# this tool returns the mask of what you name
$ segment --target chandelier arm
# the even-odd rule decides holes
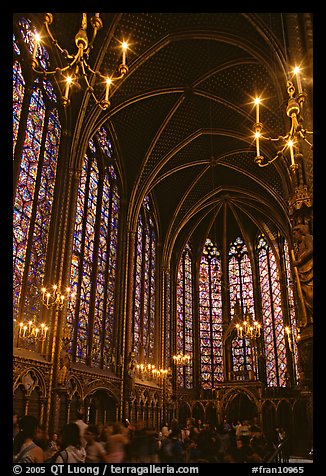
[[[117,81],[121,79],[126,75],[126,70],[124,73],[123,70],[124,71],[123,69],[121,73],[120,75],[113,78],[114,81]]]
[[[89,82],[86,74],[85,73],[84,78],[85,82],[89,91],[90,91],[93,98],[95,102],[102,110],[106,110],[108,106],[108,102],[102,104],[102,101],[98,100],[98,99],[95,94],[94,91],[93,87],[91,86]],[[84,72],[84,68],[82,68],[83,70]]]
[[[88,65],[84,59],[83,59],[81,63],[82,75],[83,76],[88,89],[90,91],[93,98],[98,105],[100,105],[101,102],[98,100],[94,92],[94,89],[89,82],[86,71],[85,70],[85,64],[88,68]],[[96,74],[95,71],[94,73]]]
[[[306,135],[307,134],[308,134],[312,135],[313,133],[312,131],[302,130],[298,132],[300,133],[299,134],[302,139],[309,145],[312,147],[314,145],[309,141],[307,140]]]
[[[303,140],[311,147],[313,147],[313,144],[309,141],[305,138],[307,137],[303,137]]]
[[[102,75],[99,71],[97,71],[93,70],[90,66],[86,61],[87,60],[83,59],[83,64],[88,70],[88,71],[97,76],[103,79],[107,79],[107,76]]]
[[[259,167],[265,167],[269,165],[273,162],[278,158],[280,154],[282,154],[286,147],[285,145],[281,150],[277,152],[277,153],[273,159],[269,160],[265,163],[258,163]]]
[[[286,136],[285,137],[281,136],[277,138],[268,137],[261,135],[260,134],[259,139],[263,139],[267,141],[275,142],[282,141],[280,140],[284,141]]]
[[[60,52],[62,54],[68,59],[72,59],[76,57],[75,56],[68,53],[67,50],[63,49],[53,35],[49,27],[49,24],[47,18],[46,19],[44,22],[44,26],[45,24],[46,31],[52,42],[57,48]]]
[[[55,70],[48,71],[44,69],[40,70],[38,70],[35,66],[35,64],[39,65],[36,59],[34,59],[32,64],[32,68],[35,73],[46,76],[50,75],[54,75],[58,73],[58,71],[59,69],[61,73],[69,69],[71,69],[70,68],[72,64],[68,64],[68,65],[62,68],[59,68]]]
[[[40,70],[36,69],[35,65],[36,61],[35,59],[33,60],[32,67],[33,71],[37,73],[38,74],[44,74],[45,76],[50,75],[54,75],[58,73],[59,70],[61,74],[66,71],[70,69],[77,61],[80,61],[80,58],[79,58],[83,51],[79,50],[75,57],[71,56],[74,60],[66,66],[62,68],[59,68],[55,70],[50,71],[42,70],[44,69]]]
[[[90,72],[95,75],[105,80],[107,79],[107,76],[105,76],[101,73],[98,71],[93,70],[88,63],[84,60],[83,60],[85,65]],[[111,78],[112,82],[117,81],[123,78],[126,74],[126,70],[121,69],[123,70],[122,71],[120,75]]]
[[[94,29],[93,33],[92,38],[85,53],[88,54],[89,54],[92,48],[93,48],[93,44],[95,40],[97,34],[97,30]]]
[[[94,99],[97,104],[99,104],[99,102],[95,95],[93,88],[90,84],[88,80],[87,76],[84,76],[84,79],[87,86],[87,88],[90,92]]]
[[[92,18],[91,20],[91,23],[93,27],[93,32],[91,40],[89,43],[87,50],[87,53],[89,53],[93,46],[93,44],[97,35],[97,31],[101,28],[102,28],[102,23],[100,24],[101,23],[92,22]],[[98,17],[96,20],[97,21],[101,21]]]

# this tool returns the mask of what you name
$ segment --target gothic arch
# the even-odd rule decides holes
[[[217,419],[217,415],[216,408],[214,404],[215,403],[208,402],[205,408],[205,421],[209,423],[212,428],[216,427],[218,423]]]
[[[246,389],[237,390],[232,390],[227,394],[223,400],[222,404],[223,414],[227,416],[228,421],[233,421],[233,422],[246,420],[250,420],[257,415],[259,405],[255,396],[251,392]]]
[[[299,399],[294,403],[293,408],[293,443],[294,447],[302,451],[306,452],[311,446],[312,435],[307,432],[307,428],[309,428],[309,423],[307,403],[305,399]]]
[[[89,385],[87,389],[85,389],[84,394],[83,400],[95,393],[96,391],[101,390],[105,391],[117,401],[119,400],[118,391],[114,385],[111,384],[113,383],[102,381],[104,380],[102,380],[97,379],[92,381]]]
[[[48,393],[46,383],[43,376],[41,374],[35,367],[29,367],[18,375],[14,383],[14,397],[13,399],[16,412],[17,411],[21,414],[30,414],[36,416],[40,423],[44,424],[46,402],[48,397]]]
[[[197,401],[193,404],[192,409],[192,417],[196,419],[196,420],[200,420],[203,422],[205,418],[205,408],[202,402]]]
[[[24,390],[25,396],[29,396],[37,387],[39,390],[41,398],[47,398],[47,388],[46,383],[42,374],[34,367],[29,367],[19,374],[14,383],[14,394],[19,386],[23,386]]]
[[[74,375],[72,376],[71,376],[68,382],[67,389],[68,395],[70,400],[77,394],[81,400],[84,400],[84,394],[82,385],[80,379]]]
[[[274,432],[277,425],[277,415],[276,406],[273,401],[268,400],[263,404],[262,409],[263,431],[268,441],[270,442],[274,440]]]
[[[178,417],[180,425],[185,425],[188,418],[191,417],[192,414],[191,407],[188,402],[184,401],[182,401],[179,407]]]
[[[293,431],[293,413],[291,404],[289,400],[285,399],[282,399],[278,402],[277,407],[277,420],[278,426],[283,427],[285,431],[286,431],[288,435],[292,435]]]
[[[116,421],[116,410],[118,402],[114,395],[105,387],[101,387],[96,389],[92,392],[87,395],[86,400],[87,407],[88,411],[88,421],[91,423],[101,423],[103,424],[108,422],[111,423]]]

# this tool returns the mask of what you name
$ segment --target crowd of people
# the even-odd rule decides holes
[[[217,427],[193,418],[188,418],[185,425],[180,425],[176,419],[164,424],[159,431],[146,427],[144,421],[139,421],[134,424],[127,420],[109,425],[85,423],[83,414],[80,412],[76,421],[65,424],[59,433],[48,435],[34,416],[26,415],[20,418],[14,414],[13,437],[13,461],[17,463],[135,463],[185,463],[260,463],[268,461],[268,457],[274,452],[279,442],[286,437],[284,430],[276,428],[274,441],[267,441],[257,422],[245,420],[229,423],[226,419]]]

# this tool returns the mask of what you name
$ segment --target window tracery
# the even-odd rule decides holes
[[[176,303],[177,309],[176,336],[176,350],[177,354],[190,355],[190,363],[184,366],[178,366],[177,371],[177,382],[180,387],[187,388],[193,388],[193,287],[192,283],[193,279],[192,274],[192,264],[191,249],[189,244],[186,244],[179,262],[177,277],[177,299]]]
[[[135,358],[138,362],[153,364],[154,352],[154,341],[156,321],[155,316],[156,297],[155,293],[156,273],[156,234],[152,206],[150,198],[146,196],[139,215],[137,228],[135,248],[135,278],[133,320],[132,324],[133,328],[133,350]]]
[[[271,248],[263,234],[259,234],[256,247],[258,256],[260,283],[262,309],[263,329],[263,334],[265,353],[267,384],[269,386],[286,386],[287,378],[287,363],[283,314],[281,302],[281,288],[279,274],[275,256]]]
[[[222,305],[221,280],[221,260],[220,253],[215,245],[210,239],[206,239],[204,248],[200,263],[199,280],[199,323],[200,345],[200,359],[201,385],[203,389],[214,388],[218,382],[224,381],[223,371],[224,367],[223,358],[223,347],[222,340],[223,328]]]
[[[234,310],[237,299],[243,316],[248,311],[255,319],[252,273],[252,269],[247,247],[243,240],[238,236],[234,242],[230,244],[228,255],[228,265],[230,297],[231,320],[234,316]],[[251,372],[255,373],[257,369],[257,365],[254,348],[251,341],[246,338],[242,338],[235,336],[232,341],[232,347],[231,351],[232,357],[232,371],[235,375],[239,375],[244,372]]]
[[[20,30],[13,37],[14,56],[13,69],[13,138],[14,160],[17,165],[17,185],[14,201],[13,234],[13,287],[14,295],[13,302],[14,316],[16,320],[24,318],[23,313],[31,315],[41,315],[41,304],[37,294],[44,278],[46,257],[48,245],[58,158],[61,134],[61,126],[57,106],[57,98],[51,83],[44,78],[41,82],[38,78],[27,88],[24,70],[21,61],[21,48],[25,46],[29,50],[33,49],[34,28],[28,19],[22,18],[19,23]],[[43,46],[38,52],[38,59],[47,67],[47,51]],[[17,35],[21,37],[23,44],[18,44]]]
[[[77,197],[76,216],[71,269],[71,289],[77,294],[76,307],[68,310],[67,323],[71,330],[73,337],[69,350],[77,361],[86,363],[88,358],[92,366],[105,368],[108,362],[107,356],[112,353],[114,328],[115,288],[117,263],[118,231],[120,200],[117,178],[114,167],[108,161],[112,156],[112,146],[106,128],[102,127],[89,142],[89,146],[84,158]]]

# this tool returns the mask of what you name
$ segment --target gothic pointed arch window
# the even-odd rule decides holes
[[[106,368],[113,353],[114,328],[118,234],[120,199],[117,176],[112,161],[112,147],[109,135],[106,129],[103,125],[90,141],[83,162],[77,196],[76,216],[71,267],[71,290],[76,293],[77,298],[74,308],[68,308],[67,325],[73,338],[70,344],[70,351],[74,360],[88,364],[94,367]]]
[[[208,238],[205,243],[201,259],[199,273],[199,324],[200,346],[200,363],[201,383],[202,389],[213,389],[219,382],[223,381],[223,347],[222,340],[223,326],[222,307],[221,272],[221,257],[216,245]]]
[[[156,298],[155,293],[156,271],[156,229],[154,220],[153,207],[149,196],[146,196],[139,215],[137,229],[135,247],[134,291],[133,308],[133,344],[132,346],[136,361],[143,363],[152,364],[154,359],[155,329],[156,324],[155,320]]]
[[[35,29],[29,19],[21,18],[17,25],[13,39],[13,144],[15,179],[16,185],[14,201],[13,234],[13,305],[14,317],[16,321],[22,319],[26,313],[30,316],[41,315],[41,303],[39,297],[39,291],[44,279],[49,237],[61,133],[61,126],[59,118],[57,97],[51,83],[46,79],[34,79],[27,65],[22,60],[23,49],[25,54],[33,50]],[[40,46],[37,51],[37,58],[44,68],[48,68],[48,55],[46,49]]]
[[[242,238],[238,237],[230,245],[228,256],[229,290],[230,300],[231,319],[235,318],[234,311],[237,302],[239,303],[241,315],[247,312],[251,314],[252,318],[255,319],[254,300],[251,262],[248,253],[247,247]],[[255,351],[250,340],[246,338],[235,336],[232,341],[231,347],[232,367],[233,376],[240,376],[244,373],[246,374],[251,373],[255,374],[257,371],[257,365]]]
[[[189,355],[190,359],[189,364],[182,366],[178,366],[177,371],[177,384],[182,388],[193,388],[193,308],[192,255],[190,245],[186,244],[179,262],[177,274],[177,285],[176,308],[177,312],[176,325],[176,350],[177,354]]]
[[[287,376],[287,363],[284,322],[283,316],[280,277],[275,254],[265,238],[264,234],[260,234],[257,239],[256,247],[258,258],[262,309],[263,331],[263,336],[265,351],[267,385],[270,387],[279,386],[281,387],[286,386]]]

